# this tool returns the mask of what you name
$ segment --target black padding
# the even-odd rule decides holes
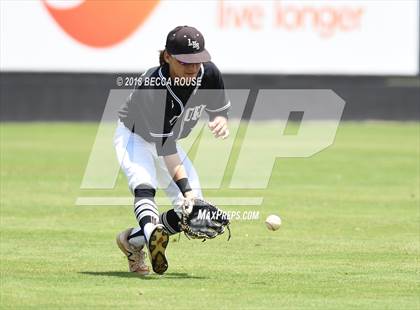
[[[164,225],[170,234],[173,234],[178,233],[181,231],[180,224],[179,226],[180,219],[179,217],[173,209],[171,209],[161,214],[159,219],[160,223]]]

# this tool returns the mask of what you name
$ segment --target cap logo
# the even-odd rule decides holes
[[[200,49],[199,44],[196,40],[192,41],[190,40],[192,39],[188,38],[188,46],[193,46],[191,47],[198,50]]]

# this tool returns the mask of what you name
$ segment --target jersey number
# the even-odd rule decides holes
[[[188,108],[185,112],[184,122],[185,121],[191,121],[189,120],[197,121],[201,116],[203,111],[206,106],[205,105],[201,105],[199,106]]]

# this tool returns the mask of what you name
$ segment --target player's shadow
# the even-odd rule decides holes
[[[79,274],[94,276],[109,276],[118,277],[131,278],[135,278],[143,280],[155,280],[164,278],[173,279],[195,279],[199,280],[208,279],[207,277],[197,276],[191,275],[187,273],[181,272],[168,272],[163,275],[159,275],[152,273],[146,276],[140,276],[134,273],[128,272],[110,271],[98,272],[94,272],[86,271],[84,272],[79,272]]]

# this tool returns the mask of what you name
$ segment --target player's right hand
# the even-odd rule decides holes
[[[195,198],[196,198],[193,192],[191,191],[187,192],[186,191],[183,203],[183,210],[185,215],[189,215],[192,211],[194,203]]]
[[[185,196],[180,202],[174,209],[179,215],[182,215],[187,216],[192,212],[194,204],[195,196],[192,191],[190,191],[185,193]]]

